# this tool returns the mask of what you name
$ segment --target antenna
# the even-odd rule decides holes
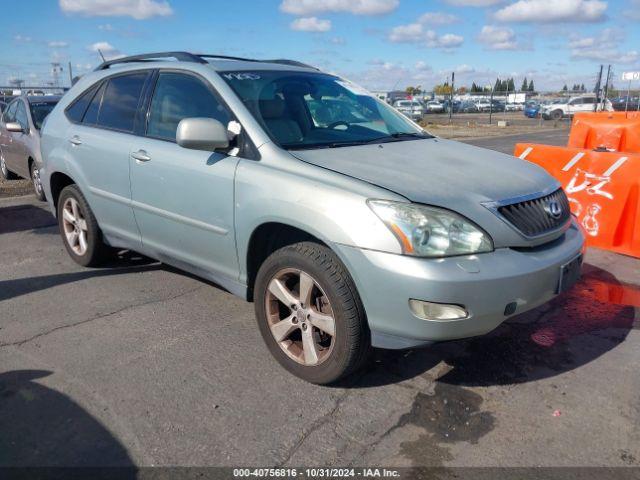
[[[97,50],[99,54],[102,59],[103,62],[107,61],[105,59],[105,58],[100,49],[97,49]]]

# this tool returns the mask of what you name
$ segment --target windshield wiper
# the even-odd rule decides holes
[[[433,136],[425,133],[411,132],[398,132],[370,139],[352,140],[350,141],[338,142],[290,145],[283,145],[283,147],[289,150],[298,150],[324,148],[336,148],[353,146],[400,141],[407,138],[416,139],[426,139],[433,138]]]

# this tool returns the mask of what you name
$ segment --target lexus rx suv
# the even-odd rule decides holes
[[[115,248],[134,250],[214,282],[230,292],[254,302],[258,326],[269,350],[284,368],[310,382],[331,383],[355,370],[367,359],[371,347],[399,349],[487,333],[512,316],[533,308],[569,289],[579,276],[584,237],[570,213],[567,199],[558,182],[537,166],[518,158],[434,137],[356,84],[292,60],[255,60],[167,51],[109,61],[81,78],[61,100],[43,127],[41,177],[50,208],[57,217],[63,242],[70,256],[82,266],[99,265]]]

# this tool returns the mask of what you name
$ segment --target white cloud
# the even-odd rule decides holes
[[[27,43],[32,41],[32,38],[28,36],[24,36],[19,34],[14,36],[14,40],[17,42],[23,43]]]
[[[445,2],[451,5],[456,6],[482,7],[492,6],[504,2],[504,0],[445,0]]]
[[[290,23],[290,28],[295,31],[318,32],[328,32],[331,28],[331,21],[324,19],[320,19],[316,17],[302,17],[304,18],[299,18]]]
[[[577,60],[589,60],[599,62],[607,62],[617,64],[631,64],[640,60],[640,55],[637,51],[633,50],[626,52],[621,52],[619,44],[624,40],[624,34],[617,30],[610,28],[606,28],[597,35],[593,36],[583,37],[575,35],[570,38],[568,45],[571,51],[571,58]]]
[[[605,12],[607,8],[607,2],[596,0],[520,0],[497,11],[494,16],[499,21],[505,22],[554,23],[588,23],[601,21],[605,19]]]
[[[427,12],[419,17],[418,22],[427,25],[442,25],[454,23],[460,19],[454,15],[442,12]]]
[[[173,14],[173,10],[167,1],[149,0],[59,0],[59,4],[62,11],[66,13],[77,14],[88,16],[128,16],[138,20],[145,19],[156,16],[168,16]]]
[[[100,41],[102,42],[97,42],[87,47],[89,51],[96,53],[102,53],[106,60],[109,60],[122,57],[123,55],[120,51],[109,43],[104,41]]]
[[[421,72],[427,71],[431,71],[434,69],[424,61],[417,61],[414,66],[415,70]]]
[[[49,47],[54,48],[65,48],[69,46],[68,42],[62,41],[49,41],[48,44]]]
[[[477,70],[473,67],[467,64],[461,64],[454,68],[455,73],[461,74],[472,73],[476,71]]]
[[[427,46],[432,47],[448,48],[452,48],[460,46],[464,42],[464,37],[454,34],[448,33],[441,36],[435,35],[429,32],[431,39],[427,42]]]
[[[351,13],[357,15],[377,15],[389,13],[397,8],[399,4],[399,0],[283,0],[280,6],[280,10],[286,13],[294,15],[307,15],[332,12],[333,13]]]
[[[478,36],[478,41],[484,44],[489,50],[512,50],[518,48],[515,32],[510,28],[493,26],[491,25],[484,25]]]
[[[337,37],[333,37],[329,40],[330,42],[331,43],[335,45],[345,45],[346,43],[346,39],[343,37],[335,36]]]
[[[449,33],[442,35],[438,35],[434,30],[426,30],[421,22],[412,24],[396,26],[392,29],[388,36],[389,41],[393,43],[410,43],[421,44],[431,48],[440,48],[449,49],[458,47],[464,42],[464,37],[455,34]]]
[[[108,24],[102,24],[98,26],[98,29],[104,31],[113,31],[114,29],[114,28],[111,24],[107,23]]]
[[[402,25],[393,27],[388,37],[391,42],[396,43],[418,43],[424,40],[425,33],[423,25],[418,23],[412,23],[414,24]]]

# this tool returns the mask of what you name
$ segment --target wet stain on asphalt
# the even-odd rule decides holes
[[[411,461],[415,465],[437,466],[453,459],[446,445],[461,442],[475,444],[495,427],[495,419],[492,413],[480,410],[483,400],[480,395],[468,389],[440,383],[436,383],[433,396],[418,392],[415,398],[410,411],[401,417],[394,429],[410,425],[424,429],[425,433],[420,435],[416,440],[404,442],[400,444],[400,453]]]

